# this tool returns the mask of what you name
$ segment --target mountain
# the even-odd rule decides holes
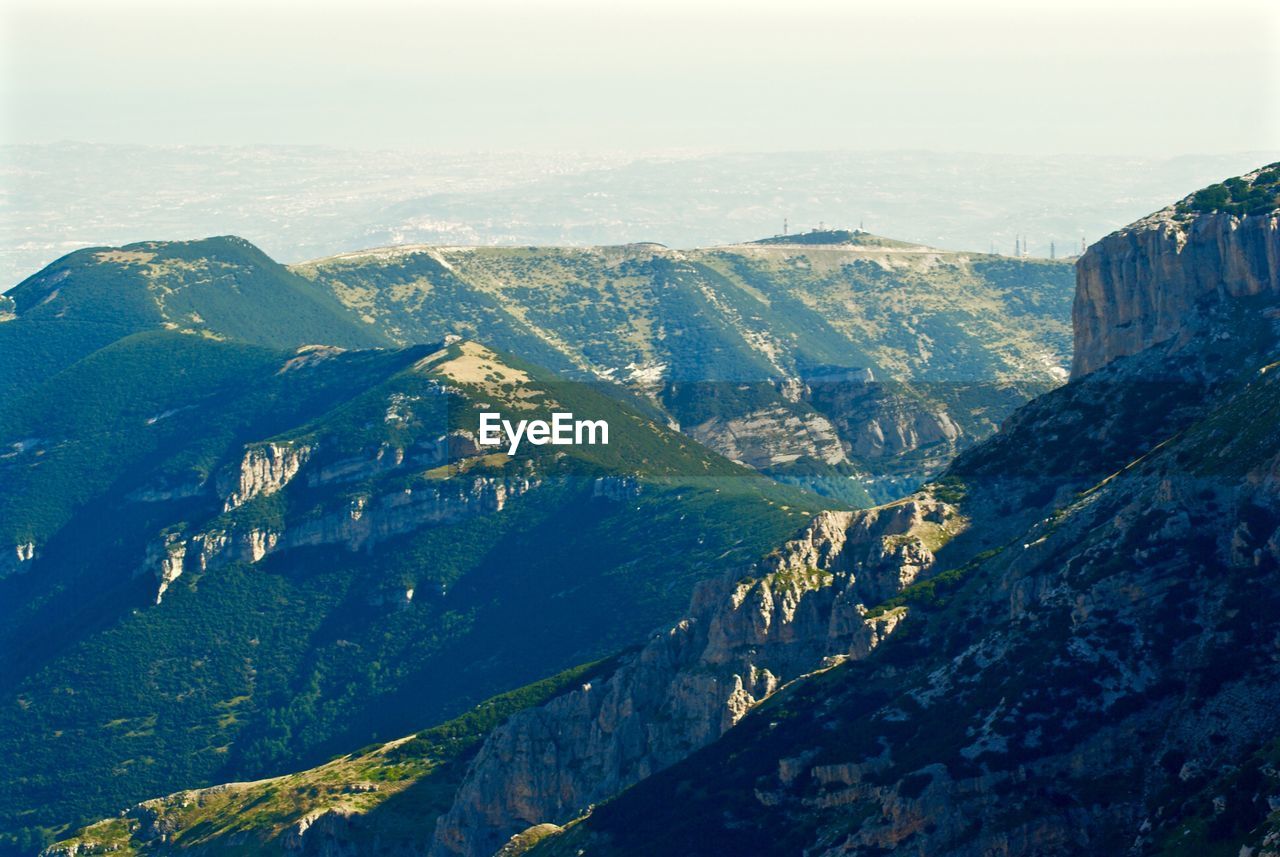
[[[826,634],[846,662],[785,686],[719,740],[590,811],[578,822],[567,806],[532,819],[501,797],[501,764],[473,768],[446,820],[479,803],[510,832],[521,826],[529,854],[943,854],[1274,854],[1280,841],[1280,715],[1276,584],[1280,566],[1280,379],[1280,240],[1277,229],[1280,188],[1274,166],[1223,184],[1254,201],[1241,213],[1210,188],[1100,241],[1078,265],[1076,379],[1021,409],[998,436],[961,456],[942,479],[909,502],[966,521],[963,532],[898,567],[914,579],[896,595],[880,590],[869,600],[862,543],[869,512],[851,513],[814,532],[814,566],[832,577],[793,602],[794,617],[814,609],[835,628],[841,594],[872,604],[863,621],[892,622],[893,632],[871,653]],[[445,821],[437,830],[437,853],[484,853],[487,843]],[[486,743],[495,750],[535,732],[534,716],[516,715]],[[590,763],[561,756],[544,764],[562,768]]]
[[[615,656],[489,701],[463,718],[270,782],[237,784],[147,801],[79,832],[49,853],[95,848],[149,853],[241,849],[246,853],[562,855],[875,854],[1275,854],[1280,840],[1280,665],[1276,655],[1280,524],[1280,214],[1273,167],[1198,193],[1092,246],[1078,267],[1074,379],[1017,410],[996,435],[963,453],[942,476],[909,497],[870,510],[821,512],[766,554],[723,562],[696,586],[683,618]]]
[[[0,411],[0,536],[6,545],[0,564],[0,750],[4,758],[0,827],[10,848],[39,843],[53,830],[183,786],[271,775],[463,713],[480,700],[610,654],[677,616],[696,582],[729,558],[760,556],[819,507],[817,497],[769,481],[655,422],[606,385],[571,382],[470,340],[380,350],[310,344],[286,350],[231,337],[228,322],[254,313],[218,315],[220,329],[155,327],[122,336],[45,378]],[[477,443],[479,413],[490,409],[532,420],[561,410],[609,423],[609,445],[521,446],[514,456]],[[101,282],[62,292],[71,315],[86,317],[81,298],[109,304]]]
[[[433,341],[450,334],[476,338],[576,378],[614,380],[650,399],[671,424],[729,458],[855,504],[901,496],[938,471],[958,450],[989,434],[1018,405],[1066,380],[1071,266],[1060,262],[942,251],[852,230],[808,233],[710,249],[676,251],[653,243],[597,248],[499,248],[399,247],[347,254],[293,267],[398,342]]]
[[[354,319],[332,296],[279,265],[247,241],[233,236],[181,242],[144,242],[116,248],[90,248],[69,254],[11,289],[0,306],[0,396],[13,397],[95,351],[132,334],[159,329],[202,331],[252,344],[285,349],[315,342],[349,347],[388,345],[387,339]]]
[[[685,256],[656,246],[566,250],[380,250],[286,269],[239,237],[78,250],[16,286],[0,308],[0,686],[0,747],[11,763],[0,778],[0,845],[43,843],[57,830],[175,788],[274,775],[454,716],[485,699],[643,642],[646,631],[676,619],[698,583],[761,558],[818,509],[869,503],[868,491],[898,493],[1035,389],[1056,384],[1050,353],[1061,338],[1064,265],[950,254],[859,233],[817,233]],[[514,456],[478,446],[478,414],[491,408],[532,419],[563,409],[613,427],[608,446],[524,447]],[[908,340],[875,313],[917,303]],[[837,496],[826,500],[753,473],[757,469]],[[935,363],[951,373],[931,388],[922,375]],[[980,353],[997,328],[1011,344]],[[940,358],[928,350],[945,336],[952,349]]]

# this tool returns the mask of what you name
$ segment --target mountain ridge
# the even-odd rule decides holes
[[[938,478],[903,499],[867,510],[822,513],[762,558],[699,583],[683,616],[602,667],[571,675],[556,692],[493,722],[458,775],[434,833],[394,834],[395,815],[333,803],[236,841],[246,848],[362,853],[493,854],[687,855],[806,853],[868,857],[897,849],[969,857],[990,853],[1271,854],[1280,840],[1280,756],[1274,621],[1280,553],[1280,440],[1270,419],[1279,406],[1280,309],[1275,293],[1221,290],[1184,302],[1176,336],[1148,336],[1136,350],[1114,349],[1103,363],[1018,409],[995,436],[964,451]],[[181,836],[202,818],[174,800],[131,810],[122,824],[91,829],[50,853],[71,853],[83,843],[153,852],[154,834]],[[1226,235],[1243,221],[1235,213],[1189,212],[1189,228]],[[395,748],[384,744],[341,781],[355,789]],[[1261,259],[1279,259],[1276,216],[1248,213],[1270,227]],[[1114,278],[1116,288],[1142,291],[1143,276]],[[1124,248],[1098,247],[1096,259]]]

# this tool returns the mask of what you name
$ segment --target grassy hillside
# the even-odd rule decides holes
[[[129,855],[182,852],[251,855],[277,851],[293,832],[325,815],[340,820],[345,840],[364,854],[420,851],[428,821],[446,809],[467,765],[484,736],[514,712],[543,703],[563,691],[608,673],[608,660],[574,668],[484,702],[455,719],[413,735],[338,757],[312,769],[265,780],[182,792],[136,805],[122,816],[91,825],[60,841],[53,853],[69,853],[76,847]],[[168,833],[162,842],[154,833],[160,828]]]
[[[145,242],[117,248],[91,248],[71,253],[9,290],[13,318],[8,319],[0,306],[0,395],[15,396],[88,354],[132,333],[162,328],[200,330],[242,342],[276,348],[290,348],[313,342],[351,347],[387,344],[382,336],[353,317],[332,296],[278,264],[248,242],[231,236],[184,242]]]

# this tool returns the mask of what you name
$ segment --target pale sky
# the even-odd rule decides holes
[[[74,0],[0,0],[0,143],[76,140],[109,143],[292,143],[371,147],[408,146],[452,150],[709,148],[747,150],[865,149],[1166,155],[1280,148],[1280,3],[1275,0],[918,3],[721,0],[582,2],[303,2],[299,0],[141,3]]]

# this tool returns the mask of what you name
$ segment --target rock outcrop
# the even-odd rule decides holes
[[[501,479],[477,476],[469,481],[453,482],[437,487],[407,488],[373,497],[357,496],[340,509],[298,522],[286,522],[281,530],[261,525],[238,526],[233,522],[213,526],[187,537],[171,532],[149,546],[139,573],[154,574],[158,584],[156,603],[160,603],[167,588],[186,571],[204,572],[236,562],[255,564],[276,551],[308,546],[340,545],[352,551],[368,549],[385,539],[412,531],[424,525],[458,520],[473,515],[503,511],[508,501],[540,485],[536,479]]]
[[[354,551],[368,548],[390,537],[406,533],[426,524],[457,520],[472,515],[503,511],[509,500],[522,495],[540,484],[536,479],[502,479],[491,477],[476,477],[439,488],[408,488],[371,498],[356,497],[344,509],[289,526],[282,534],[278,545],[280,549],[319,545],[338,544]]]
[[[266,496],[279,491],[295,476],[312,455],[314,448],[304,444],[278,443],[255,444],[247,448],[236,470],[219,483],[219,493],[223,498],[223,512],[231,511],[259,496]]]
[[[1275,212],[1240,216],[1226,213],[1188,214],[1172,205],[1106,237],[1088,249],[1077,264],[1077,289],[1073,311],[1074,353],[1072,376],[1078,379],[1120,357],[1136,354],[1155,344],[1178,337],[1194,317],[1197,305],[1206,299],[1280,293],[1280,219]]]
[[[732,460],[760,469],[793,462],[803,456],[834,465],[847,460],[839,437],[828,419],[814,412],[801,416],[781,406],[754,411],[735,418],[718,417],[688,428],[687,434]]]
[[[815,518],[804,532],[758,564],[746,578],[738,573],[702,583],[693,596],[688,617],[651,638],[638,652],[624,657],[612,674],[557,697],[544,706],[517,714],[489,736],[473,763],[451,809],[438,821],[433,856],[489,857],[514,835],[543,824],[565,824],[597,802],[676,762],[721,736],[761,701],[795,678],[847,659],[864,657],[894,628],[903,611],[889,611],[871,620],[864,605],[896,591],[934,564],[931,547],[963,526],[947,505],[918,496],[894,505],[861,512],[825,512]]]
[[[28,541],[13,546],[7,551],[0,555],[0,579],[9,575],[26,571],[40,554],[34,542]]]

